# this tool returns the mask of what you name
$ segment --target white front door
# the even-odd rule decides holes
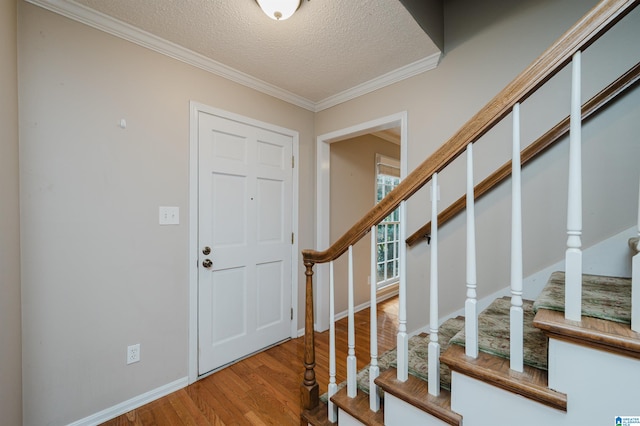
[[[198,256],[198,374],[202,375],[240,358],[290,337],[291,332],[292,282],[292,154],[293,142],[292,137],[241,122],[200,111],[198,115]]]

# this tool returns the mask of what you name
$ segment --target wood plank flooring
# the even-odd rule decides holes
[[[152,425],[162,426],[167,425],[298,425],[300,413],[299,400],[299,387],[302,380],[303,366],[303,338],[298,338],[286,342],[234,364],[183,389],[122,415],[103,424],[107,426]],[[378,304],[378,332],[379,354],[396,346],[398,304],[396,296]],[[356,340],[356,353],[359,370],[369,363],[370,330],[369,326],[370,310],[366,309],[355,314]],[[320,387],[320,394],[326,392],[329,378],[328,371],[328,332],[316,333],[316,377]],[[346,380],[347,322],[346,318],[336,322],[336,346],[337,382]]]

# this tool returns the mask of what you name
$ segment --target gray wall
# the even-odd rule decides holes
[[[408,171],[413,169],[444,142],[519,73],[595,4],[595,0],[525,1],[492,0],[485,2],[454,0],[445,2],[445,55],[436,69],[318,113],[316,117],[316,132],[323,134],[402,111],[408,114]],[[640,90],[636,89],[583,128],[584,224],[583,246],[587,247],[632,225],[636,221],[639,145]],[[523,173],[524,245],[524,276],[529,275],[563,258],[566,240],[566,202],[568,144],[564,142],[527,167]],[[478,294],[483,297],[509,285],[510,215],[510,183],[505,183],[476,206],[478,253]],[[640,59],[640,10],[636,10],[605,38],[591,47],[583,55],[583,100],[586,100]],[[463,307],[465,292],[465,240],[464,215],[440,229],[440,317]],[[525,146],[569,113],[569,68],[551,81],[543,91],[527,100],[522,107],[522,139]],[[408,327],[411,332],[428,324],[429,246],[423,243],[408,252]],[[510,158],[511,121],[507,119],[477,143],[475,180],[479,181]],[[464,155],[440,175],[442,209],[464,193]],[[408,232],[412,232],[429,219],[428,190],[422,189],[409,202]]]
[[[0,411],[3,424],[18,425],[22,423],[21,347],[20,257],[19,229],[18,140],[18,120],[16,4],[16,0],[1,0],[0,5],[0,81]]]
[[[298,131],[300,135],[300,247],[312,247],[313,187],[313,113],[289,104],[26,3],[19,2],[19,69],[21,152],[22,247],[28,258],[23,263],[22,287],[23,307],[24,421],[26,425],[67,424],[187,376],[188,372],[189,126],[189,101],[194,101]],[[180,226],[158,226],[158,205],[180,206]],[[141,362],[127,366],[125,362],[126,346],[141,343]],[[126,130],[117,125],[123,117],[128,123]],[[300,285],[305,284],[300,266]]]

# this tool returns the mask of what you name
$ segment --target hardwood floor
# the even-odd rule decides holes
[[[298,425],[300,413],[299,400],[299,387],[302,380],[303,338],[298,338],[286,342],[234,364],[185,388],[104,423],[107,426],[146,425]],[[396,346],[398,303],[395,297],[378,303],[378,340],[379,354]],[[355,314],[356,340],[356,353],[359,370],[369,363],[369,308]],[[320,394],[326,392],[328,383],[328,332],[316,333],[316,377],[320,387]],[[347,322],[346,318],[336,322],[336,346],[337,382],[346,380]]]

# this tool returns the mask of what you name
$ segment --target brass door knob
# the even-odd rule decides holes
[[[211,268],[213,264],[213,262],[209,259],[205,259],[202,263],[203,267],[207,268]]]

